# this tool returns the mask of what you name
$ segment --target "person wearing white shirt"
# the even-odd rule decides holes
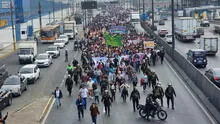
[[[85,108],[86,110],[87,101],[86,100],[88,96],[88,92],[89,92],[87,88],[84,86],[82,86],[84,87],[80,89],[80,94],[82,98],[85,102]]]

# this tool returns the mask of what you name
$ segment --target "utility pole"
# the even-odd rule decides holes
[[[62,1],[60,1],[61,11],[61,16],[62,22],[64,20],[63,17],[63,8]]]
[[[51,23],[51,17],[50,16],[51,12],[49,10],[49,23]]]
[[[142,0],[139,0],[138,2],[139,12],[139,16],[141,12],[140,7],[140,1]]]
[[[143,14],[145,11],[145,0],[143,0]]]
[[[152,26],[154,32],[154,0],[152,0]]]
[[[174,31],[174,0],[171,0],[172,12],[172,55],[174,55],[175,45]]]
[[[42,24],[41,11],[41,5],[40,0],[38,5],[39,9],[38,11],[39,17],[40,30],[42,28]]]
[[[14,52],[16,49],[16,43],[15,34],[14,30],[15,32],[14,23],[13,10],[12,0],[10,2],[10,8],[11,22],[12,30],[13,42],[13,46]]]
[[[55,1],[53,0],[53,22],[55,22]]]

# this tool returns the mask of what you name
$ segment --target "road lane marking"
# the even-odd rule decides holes
[[[53,100],[47,112],[46,113],[45,117],[43,117],[41,124],[45,124],[46,121],[49,115],[49,114],[51,111],[55,103],[55,100],[52,96]],[[68,74],[67,70],[62,81],[60,85],[59,86],[60,88],[64,85],[65,81],[66,77],[67,79]],[[76,52],[74,56],[72,57],[75,58],[76,58],[76,55],[78,55]]]
[[[208,118],[211,122],[213,124],[217,124],[217,123],[213,117],[211,116],[210,115],[204,107],[199,101],[198,98],[195,97],[195,96],[189,88],[188,86],[187,88],[187,86],[183,81],[182,79],[178,74],[172,67],[169,62],[166,62],[169,67],[175,74],[181,83],[186,89],[190,95],[191,95],[193,99],[196,103],[198,106],[199,104],[199,106]]]

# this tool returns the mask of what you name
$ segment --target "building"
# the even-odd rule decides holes
[[[61,9],[62,8],[67,8],[70,1],[71,0],[1,0],[0,3],[0,28],[2,28],[11,25],[11,10],[13,14],[13,17],[16,23],[23,23],[28,21],[29,19],[38,17],[39,8],[41,8],[41,12],[43,16],[43,14],[48,14]],[[12,9],[9,8],[12,6]]]

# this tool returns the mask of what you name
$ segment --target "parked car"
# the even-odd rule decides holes
[[[158,31],[158,35],[161,37],[165,37],[168,33],[168,30],[166,29],[161,29]]]
[[[24,77],[16,75],[12,75],[10,76],[5,80],[3,85],[2,88],[2,89],[7,91],[11,91],[13,95],[19,95],[19,96],[21,95],[23,91],[27,90],[27,79]]]
[[[209,27],[210,25],[209,21],[207,20],[203,20],[202,22],[201,20],[200,26],[205,27]]]
[[[209,69],[205,72],[205,76],[207,76],[207,78],[211,81],[217,86],[220,88],[220,68],[212,68],[210,69]]]
[[[172,44],[172,34],[167,34],[165,37],[165,41],[169,44]]]
[[[12,103],[12,93],[9,91],[4,90],[0,89],[0,112],[2,110],[6,107],[11,105]]]
[[[56,46],[60,48],[64,48],[65,46],[65,41],[60,39],[58,39],[54,42],[54,46]]]
[[[2,65],[0,68],[0,88],[3,84],[4,80],[8,77],[8,73],[6,65]]]
[[[48,46],[47,51],[46,49],[46,53],[50,54],[53,58],[58,58],[56,57],[60,56],[60,52],[58,46],[53,46],[55,45],[51,46]]]
[[[205,68],[207,64],[206,52],[204,50],[200,49],[192,49],[188,51],[187,54],[187,58],[193,65],[197,67],[197,66],[201,66]]]
[[[66,43],[64,44],[68,44],[69,40],[69,37],[66,35],[60,35],[58,39],[56,40],[62,40]]]
[[[23,66],[19,71],[19,75],[25,77],[27,80],[28,84],[31,83],[35,83],[36,80],[39,79],[40,75],[40,70],[36,64],[30,64]]]
[[[159,25],[165,25],[165,21],[163,20],[159,20]]]
[[[37,56],[35,61],[35,65],[36,63],[38,67],[49,67],[52,63],[52,58],[50,54],[46,53],[43,53],[38,55]]]

